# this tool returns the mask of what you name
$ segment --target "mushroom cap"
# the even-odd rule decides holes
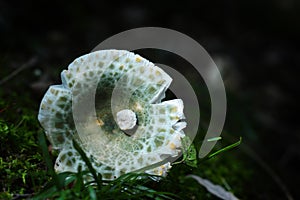
[[[178,99],[161,102],[167,89],[173,79],[161,69],[139,55],[123,50],[103,50],[90,53],[75,59],[61,74],[62,84],[50,86],[41,102],[38,118],[53,148],[60,151],[55,166],[57,173],[68,171],[77,172],[79,165],[84,171],[87,167],[73,146],[71,142],[74,138],[87,155],[96,171],[101,174],[104,179],[113,179],[123,174],[134,171],[141,171],[157,175],[166,175],[167,170],[171,168],[170,163],[165,159],[178,156],[181,146],[181,139],[185,136],[182,130],[187,124],[179,120],[184,119],[182,100]],[[127,134],[123,131],[135,129],[133,133]]]

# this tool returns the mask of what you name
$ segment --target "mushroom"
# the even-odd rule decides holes
[[[171,167],[170,158],[178,156],[182,146],[181,140],[185,135],[182,129],[187,125],[182,121],[184,117],[182,100],[177,99],[162,101],[165,92],[173,79],[161,69],[139,55],[123,50],[101,50],[84,55],[74,60],[61,74],[62,84],[50,86],[43,98],[39,110],[38,119],[54,149],[60,151],[55,164],[55,169],[57,173],[68,171],[77,172],[79,167],[83,170],[87,170],[87,166],[73,146],[72,139],[78,143],[90,160],[96,171],[101,174],[103,179],[111,180],[129,172],[141,171],[150,174],[164,176]]]

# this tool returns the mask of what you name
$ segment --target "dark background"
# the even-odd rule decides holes
[[[269,188],[265,193],[259,195],[262,199],[274,192],[279,194],[278,199],[285,197],[282,187],[286,187],[295,199],[300,196],[298,186],[300,163],[300,140],[298,95],[299,91],[298,76],[300,57],[299,43],[300,27],[300,1],[294,0],[272,0],[264,1],[254,0],[249,1],[225,0],[221,1],[199,1],[199,3],[188,1],[168,2],[141,1],[137,3],[105,1],[72,1],[68,2],[60,1],[0,1],[0,61],[1,79],[33,58],[37,58],[37,63],[21,72],[9,81],[0,86],[5,88],[9,95],[9,89],[19,92],[21,99],[23,93],[27,93],[33,98],[33,103],[38,104],[49,84],[59,83],[59,73],[63,69],[78,56],[88,53],[98,44],[106,38],[118,33],[132,28],[148,26],[155,26],[173,29],[188,35],[200,43],[209,53],[221,69],[226,86],[228,98],[228,114],[225,129],[235,136],[242,136],[244,141],[241,149],[247,153],[245,159],[253,160],[254,166],[248,167],[262,171],[254,177],[253,183],[248,186],[251,191],[264,191],[264,187]],[[254,156],[252,151],[256,152]]]

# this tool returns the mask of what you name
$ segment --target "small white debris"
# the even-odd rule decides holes
[[[206,179],[204,179],[196,175],[191,174],[191,175],[186,176],[195,179],[199,184],[203,186],[212,194],[224,200],[238,200],[238,198],[232,194],[233,193],[227,191],[222,187],[220,185],[216,185],[214,184],[210,181]]]
[[[215,138],[211,138],[207,139],[208,142],[217,141],[222,139],[222,137],[213,137]]]
[[[121,130],[128,130],[134,128],[135,124],[136,126],[137,119],[135,114],[132,110],[126,109],[119,111],[116,116],[118,125]]]

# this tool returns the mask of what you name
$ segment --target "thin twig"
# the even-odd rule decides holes
[[[38,60],[36,56],[32,58],[27,62],[25,63],[20,67],[15,70],[7,76],[5,77],[1,80],[0,81],[0,85],[4,84],[6,82],[11,79],[19,73],[25,69],[33,66],[37,63],[37,59]]]
[[[14,194],[12,199],[14,200],[19,199],[29,198],[33,196],[33,194]]]

